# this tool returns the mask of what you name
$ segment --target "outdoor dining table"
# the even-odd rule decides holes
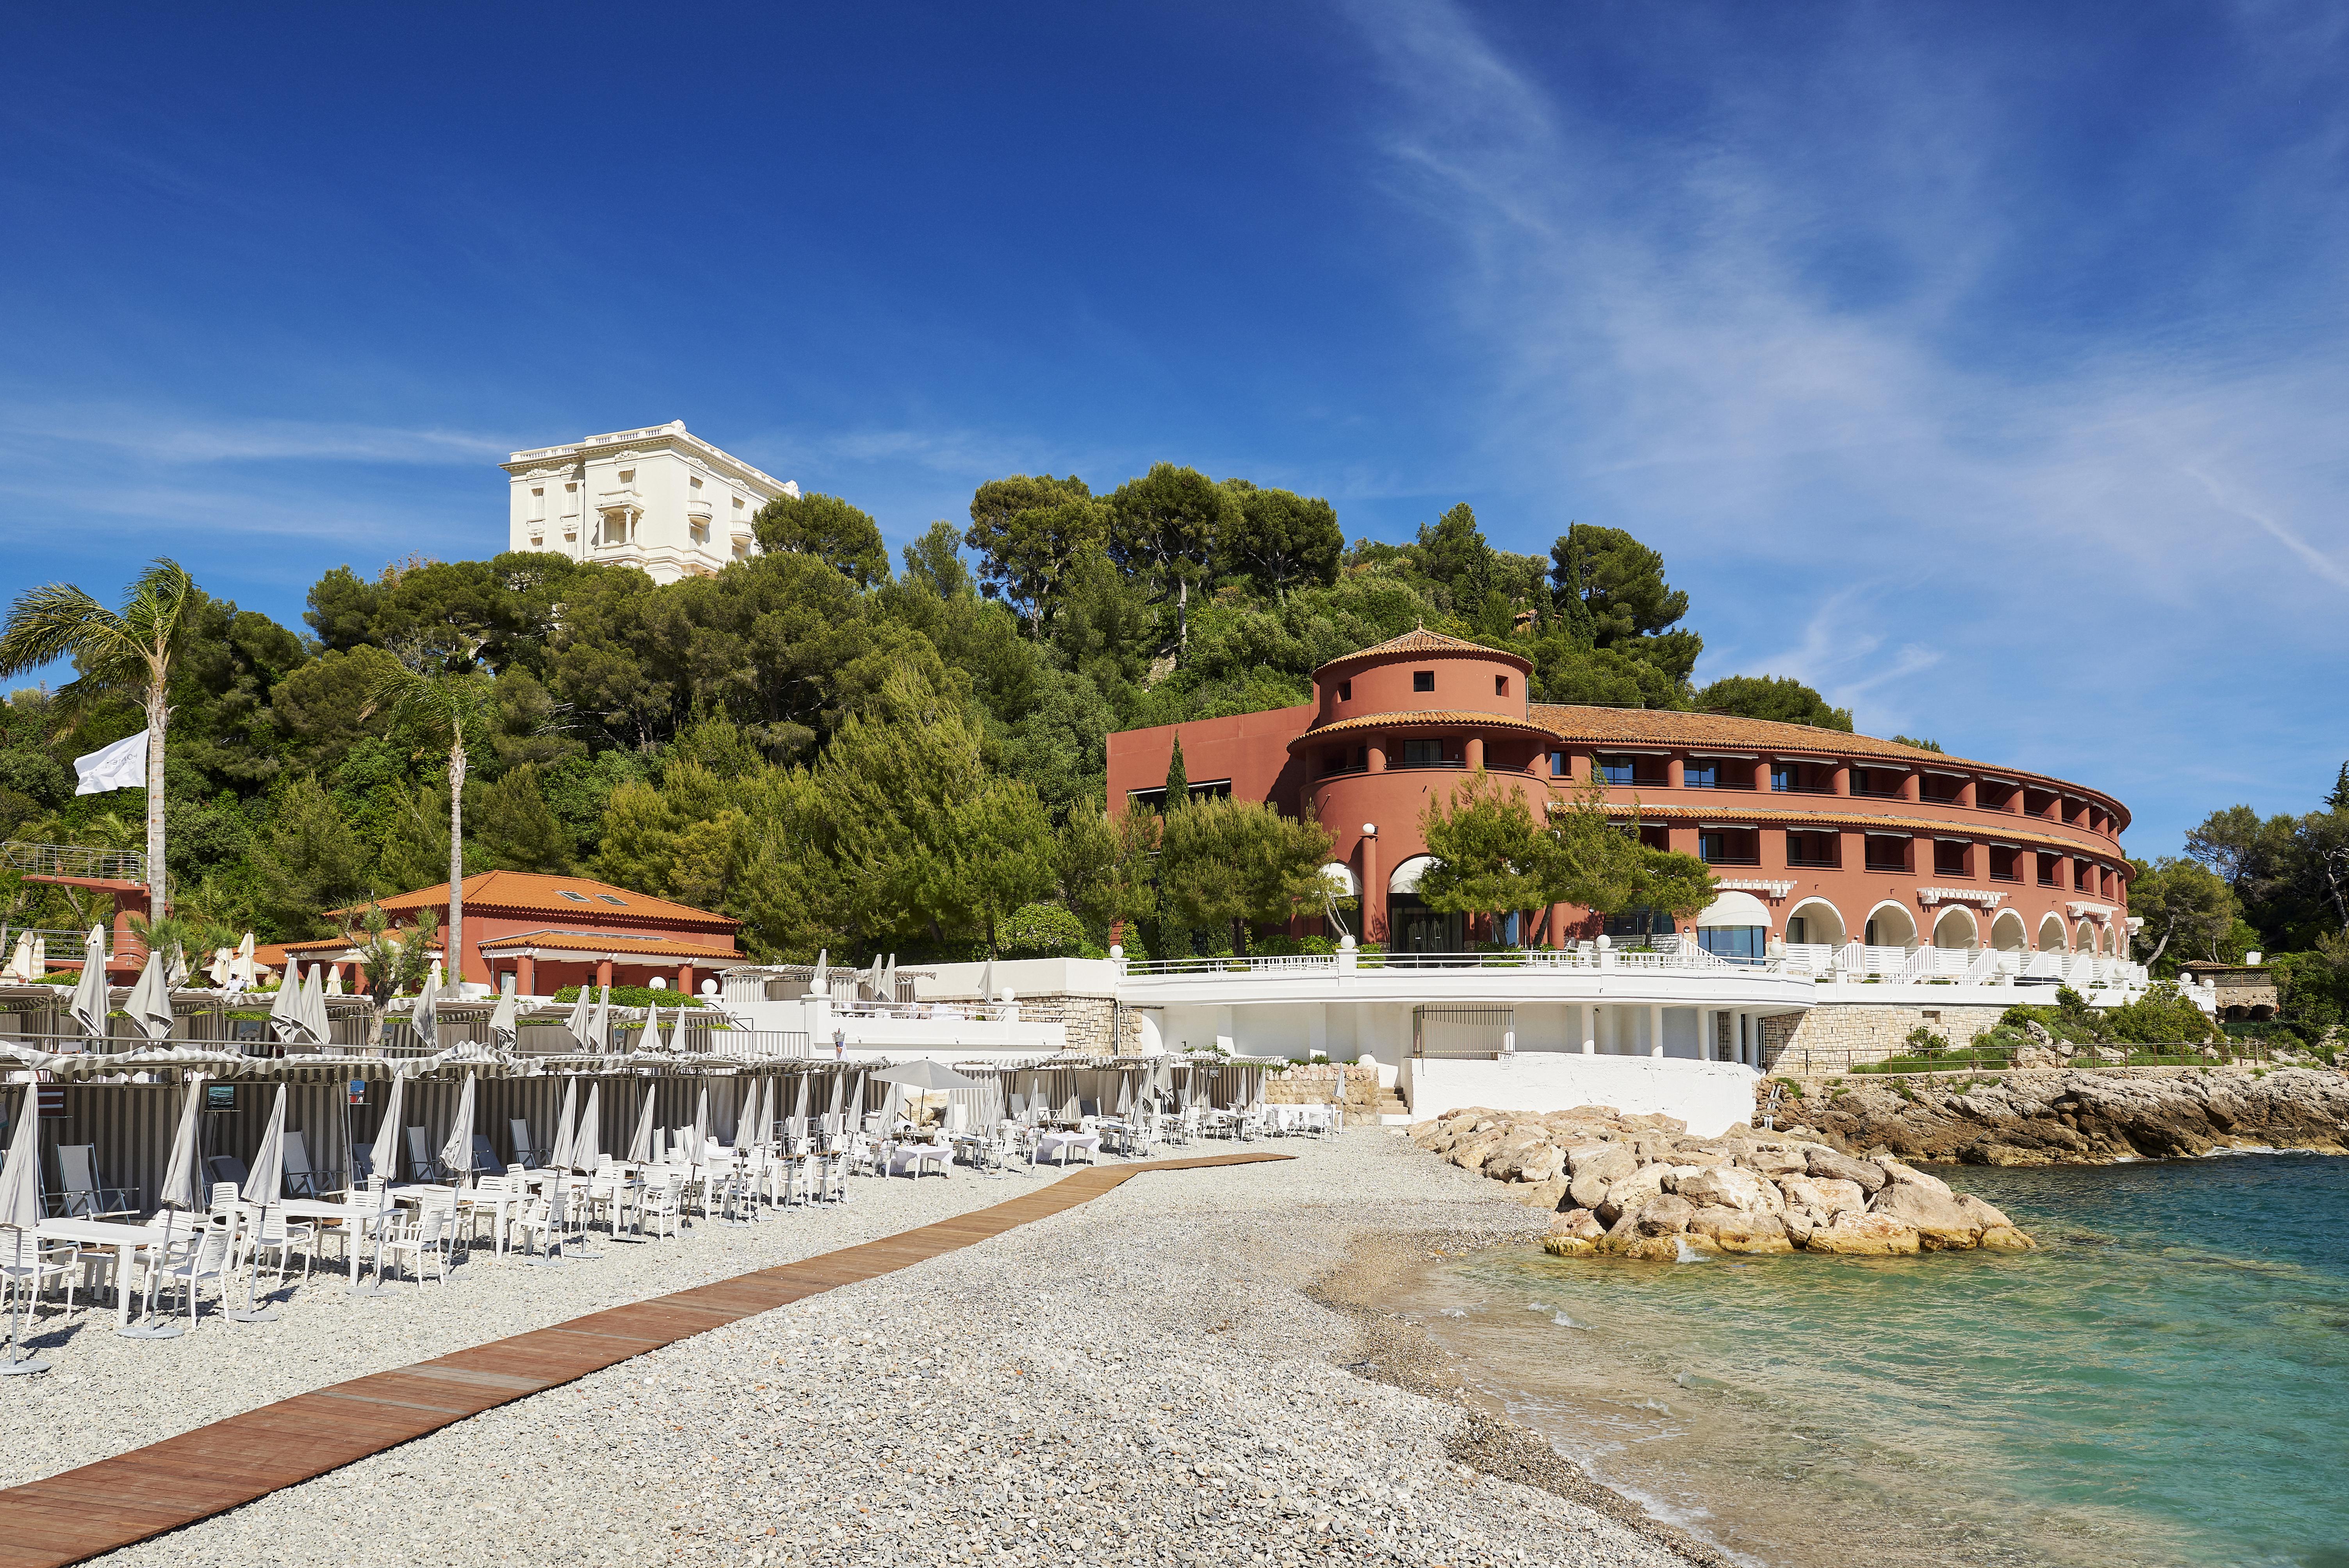
[[[357,1286],[361,1270],[359,1260],[362,1240],[368,1227],[381,1228],[386,1212],[370,1209],[359,1204],[337,1202],[323,1200],[286,1199],[273,1206],[287,1219],[342,1224],[347,1233],[348,1283]]]
[[[115,1273],[119,1328],[129,1324],[130,1264],[136,1252],[141,1247],[163,1245],[166,1232],[160,1225],[63,1218],[41,1220],[34,1229],[38,1239],[70,1242],[79,1246],[111,1248],[118,1261]],[[182,1215],[173,1222],[172,1235],[183,1238],[202,1223],[202,1217]]]
[[[952,1161],[952,1144],[921,1141],[894,1143],[888,1150],[885,1174],[892,1175],[905,1173],[909,1168],[917,1178],[920,1165],[932,1160],[947,1168],[946,1173],[949,1174]]]
[[[1031,1164],[1043,1162],[1057,1153],[1059,1157],[1058,1163],[1065,1167],[1069,1150],[1073,1149],[1086,1150],[1090,1158],[1097,1158],[1102,1140],[1098,1132],[1074,1131],[1045,1131],[1038,1137],[1031,1157]]]

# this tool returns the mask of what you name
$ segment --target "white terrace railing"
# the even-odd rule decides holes
[[[146,856],[142,851],[105,849],[85,846],[11,841],[0,843],[0,867],[30,875],[47,875],[144,882],[146,879]]]
[[[1838,947],[1823,944],[1788,944],[1784,950],[1786,969],[1837,983],[1955,984],[1970,985],[2069,985],[2080,989],[2110,985],[2144,985],[2148,980],[2144,966],[2113,955],[1977,948],[1971,949],[1868,945],[1855,942]]]

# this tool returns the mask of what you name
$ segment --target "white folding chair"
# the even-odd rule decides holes
[[[415,1221],[401,1232],[379,1243],[378,1268],[379,1279],[385,1271],[387,1253],[393,1259],[408,1256],[419,1293],[424,1283],[423,1265],[429,1258],[434,1264],[437,1281],[445,1287],[449,1270],[450,1233],[455,1226],[453,1206],[434,1202],[423,1204]]]

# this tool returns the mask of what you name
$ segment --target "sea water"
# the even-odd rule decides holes
[[[1402,1305],[1461,1359],[1467,1379],[1610,1482],[1746,1560],[1787,1568],[1859,1564],[2165,1564],[2349,1568],[2349,1160],[2261,1154],[2056,1170],[1937,1169],[1948,1181],[2002,1207],[2041,1243],[2033,1253],[1947,1253],[1889,1261],[1795,1256],[1661,1264],[1555,1259],[1531,1250],[1485,1254],[1429,1273]]]

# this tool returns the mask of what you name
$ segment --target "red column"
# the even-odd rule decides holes
[[[1757,792],[1765,793],[1771,789],[1772,759],[1765,757],[1757,758],[1754,766],[1754,788]]]
[[[1464,759],[1467,769],[1473,771],[1485,766],[1485,743],[1482,736],[1471,736],[1465,740]]]
[[[1373,774],[1384,772],[1387,765],[1386,737],[1379,736],[1371,738],[1367,747],[1367,771]]]
[[[608,987],[613,984],[614,965],[610,957],[597,961],[595,968],[595,985],[598,988]]]
[[[521,995],[537,995],[534,955],[524,952],[518,959],[517,982],[517,992]]]
[[[693,995],[696,983],[695,970],[692,965],[687,964],[679,966],[678,971],[676,984],[679,993],[688,996]]]
[[[1847,762],[1838,761],[1832,767],[1832,793],[1837,796],[1849,796],[1851,792],[1850,784],[1851,767]]]
[[[1360,841],[1361,893],[1359,917],[1361,941],[1384,941],[1386,929],[1385,885],[1380,874],[1378,847],[1375,834],[1365,833]]]
[[[1684,758],[1679,756],[1673,756],[1667,758],[1665,784],[1669,788],[1677,789],[1684,786]]]

